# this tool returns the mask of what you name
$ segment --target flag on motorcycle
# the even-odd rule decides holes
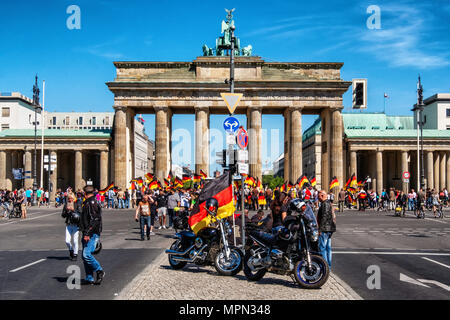
[[[338,179],[337,179],[335,175],[332,179],[332,181],[330,183],[330,190],[334,188],[334,187],[338,187],[339,185]]]
[[[212,218],[207,212],[205,208],[206,200],[213,197],[219,201],[219,207],[216,218],[222,219],[232,215],[235,210],[233,203],[233,195],[231,181],[229,171],[221,176],[207,183],[200,193],[198,201],[194,207],[192,212],[188,220],[188,222],[193,232],[197,234],[198,232],[209,225],[212,219]]]

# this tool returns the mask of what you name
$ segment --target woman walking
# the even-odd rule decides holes
[[[75,202],[75,196],[72,192],[68,196],[67,203],[63,206],[62,217],[65,218],[66,228],[66,244],[69,250],[69,256],[72,261],[76,261],[77,259],[79,247],[79,229],[80,219],[79,206],[77,202]]]

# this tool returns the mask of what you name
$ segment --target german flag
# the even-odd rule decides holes
[[[212,219],[212,218],[207,212],[205,208],[206,200],[212,197],[218,200],[219,204],[219,208],[217,214],[217,219],[222,219],[234,214],[235,208],[233,204],[233,197],[231,181],[229,171],[221,176],[207,183],[200,193],[199,198],[188,220],[188,222],[193,232],[197,234],[198,232],[209,225]]]
[[[171,170],[168,175],[167,180],[171,181],[173,176]]]
[[[286,187],[286,182],[284,183],[283,184],[280,189],[281,192],[286,192],[287,186]]]
[[[145,177],[149,183],[153,181],[154,179],[154,177],[151,173],[147,173],[146,172]]]
[[[114,182],[112,182],[109,186],[104,189],[103,189],[99,191],[99,194],[103,195],[107,192],[112,188],[114,187]]]
[[[314,187],[315,187],[317,183],[316,184],[316,179],[317,178],[313,177],[310,182],[311,182],[311,186]]]
[[[174,181],[174,187],[180,188],[183,187],[183,182],[184,181],[180,180],[177,176]]]
[[[151,190],[157,189],[159,187],[158,185],[158,181],[155,180],[153,181],[149,184],[148,188]]]
[[[255,187],[256,183],[253,177],[249,176],[248,175],[244,182],[245,183],[253,187],[254,185]]]
[[[301,189],[302,189],[305,183],[310,183],[308,179],[304,174],[303,176],[301,176],[297,181],[297,185],[298,183]]]
[[[133,179],[131,182],[131,185],[130,190],[136,190],[136,185]]]
[[[292,189],[294,186],[289,180],[289,183],[287,185],[287,190],[289,193],[290,189]]]
[[[200,170],[200,174],[204,180],[205,179],[207,178],[207,174],[202,171],[204,170]]]
[[[143,185],[143,179],[141,178],[137,179],[136,181],[139,187],[142,187]]]
[[[196,183],[200,183],[202,178],[202,175],[194,174],[193,178],[193,182]]]
[[[339,185],[339,183],[336,177],[337,176],[334,176],[331,181],[329,186],[330,190],[334,188],[334,187],[338,187]]]
[[[258,204],[261,205],[266,205],[266,199],[264,195],[259,195],[258,200]]]
[[[259,179],[258,177],[257,179],[256,186],[261,189],[262,188],[262,184],[260,180]]]

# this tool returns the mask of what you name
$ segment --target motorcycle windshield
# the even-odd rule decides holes
[[[303,215],[303,219],[305,220],[307,225],[312,228],[315,229],[317,229],[317,221],[315,216],[313,212],[309,207],[304,213]]]

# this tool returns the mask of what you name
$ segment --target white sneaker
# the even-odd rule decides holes
[[[167,229],[165,225],[164,224],[163,229]]]
[[[158,230],[162,229],[161,225],[158,229],[160,229]]]

